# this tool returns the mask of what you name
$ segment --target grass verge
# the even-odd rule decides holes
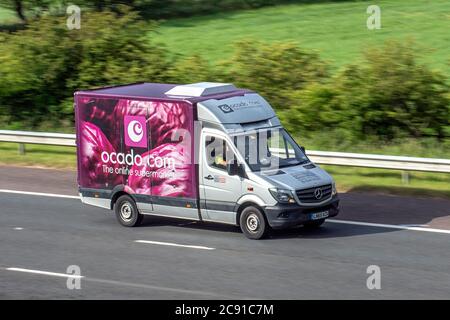
[[[7,165],[29,166],[42,167],[76,169],[76,155],[74,147],[64,147],[40,145],[28,144],[25,145],[25,154],[23,155],[19,154],[18,148],[18,144],[14,143],[8,143],[0,142],[0,164]]]

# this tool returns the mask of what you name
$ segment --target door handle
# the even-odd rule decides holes
[[[214,177],[211,175],[207,175],[209,176],[204,177],[205,179],[210,180],[214,180]]]

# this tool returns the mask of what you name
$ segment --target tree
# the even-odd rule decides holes
[[[14,7],[17,14],[19,18],[23,21],[27,20],[26,19],[24,14],[24,10],[23,1],[21,0],[14,0]]]
[[[216,73],[215,73],[207,61],[198,55],[187,57],[179,57],[171,66],[168,72],[169,81],[173,83],[189,83],[209,81],[212,82],[216,82],[220,76]]]
[[[349,133],[358,139],[366,139],[373,136],[387,140],[396,138],[411,137],[415,138],[428,137],[434,137],[441,139],[450,136],[450,113],[449,86],[444,76],[436,71],[430,70],[427,66],[420,63],[419,51],[414,43],[388,42],[379,48],[372,48],[365,53],[364,62],[358,65],[349,65],[325,83],[310,85],[292,95],[293,107],[285,115],[288,124],[294,127],[302,129],[305,133],[326,129]]]
[[[48,10],[49,8],[55,1],[49,0],[0,0],[0,6],[11,9],[15,11],[18,18],[23,22],[27,22],[27,13],[33,13],[33,15],[38,16],[40,11]]]
[[[349,73],[349,69],[342,73],[338,82],[342,85],[341,92],[353,92],[365,99],[360,101],[359,110],[362,132],[390,138],[406,135],[414,137],[430,136],[443,138],[450,119],[448,94],[449,86],[444,76],[438,72],[432,70],[425,65],[420,63],[420,50],[414,42],[404,43],[390,41],[381,47],[371,49],[365,53],[365,62],[360,67]],[[350,104],[352,97],[344,95],[343,103]],[[352,82],[354,78],[360,79],[359,83]]]
[[[321,82],[328,77],[327,66],[320,58],[317,53],[300,49],[295,43],[283,43],[279,42],[271,43],[264,43],[249,39],[240,41],[235,44],[235,53],[230,59],[222,63],[222,68],[226,68],[225,76],[226,80],[241,86],[251,88],[257,91],[267,98],[278,110],[289,109],[293,101],[288,99],[289,93],[303,88],[308,84],[312,82]]]
[[[45,121],[57,123],[64,119],[68,123],[73,120],[73,92],[80,89],[142,81],[166,81],[166,73],[169,63],[164,49],[152,43],[149,37],[155,26],[139,19],[138,14],[122,7],[119,14],[107,11],[101,13],[87,12],[82,17],[81,30],[68,30],[66,26],[66,18],[47,16],[29,22],[26,29],[10,34],[0,33],[0,116],[9,123],[18,122],[30,127],[38,127]]]

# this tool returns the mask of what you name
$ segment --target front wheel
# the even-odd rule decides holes
[[[263,213],[257,208],[252,206],[249,206],[242,211],[240,218],[240,228],[247,238],[252,239],[260,239],[266,236],[268,232],[269,228],[268,223],[267,223]]]
[[[134,227],[140,225],[143,219],[143,215],[140,214],[134,201],[130,196],[126,195],[121,195],[117,200],[114,207],[117,219],[121,225],[128,227]]]

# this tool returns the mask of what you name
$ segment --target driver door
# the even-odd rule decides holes
[[[236,220],[236,214],[235,210],[237,201],[241,196],[242,192],[242,183],[243,179],[237,175],[230,176],[227,172],[226,163],[234,158],[236,160],[236,155],[230,143],[225,136],[215,133],[203,132],[201,141],[202,149],[202,160],[200,182],[200,198],[203,220],[235,224]]]

